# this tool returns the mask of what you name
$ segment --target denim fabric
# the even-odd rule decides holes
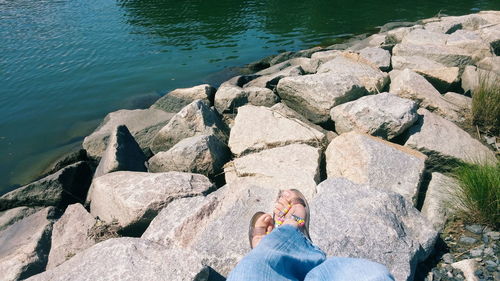
[[[263,238],[257,247],[250,251],[248,255],[243,258],[228,276],[227,281],[279,281],[283,280],[302,281],[322,281],[326,280],[335,281],[395,281],[384,266],[364,259],[342,258],[332,258],[326,259],[325,253],[315,246],[295,227],[289,225],[285,225],[275,229],[268,235]]]

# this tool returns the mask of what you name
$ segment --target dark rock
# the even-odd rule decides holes
[[[482,234],[483,228],[481,225],[474,224],[472,225],[466,225],[465,228],[469,231],[475,234]]]
[[[3,195],[0,199],[0,210],[4,210],[20,206],[54,206],[63,207],[70,204],[84,201],[92,178],[92,172],[88,163],[82,161],[66,167],[53,174]]]

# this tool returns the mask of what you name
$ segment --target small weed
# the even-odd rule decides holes
[[[498,229],[500,222],[500,164],[464,164],[454,170],[453,174],[458,181],[458,186],[453,195],[455,195],[452,201],[452,207],[456,210],[458,215],[467,221],[483,223],[490,225]]]

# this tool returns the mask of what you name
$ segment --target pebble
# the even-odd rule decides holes
[[[470,251],[470,255],[473,257],[478,257],[482,255],[483,254],[483,250],[481,249],[473,249],[471,250]]]
[[[494,255],[494,251],[493,248],[489,247],[490,248],[486,248],[484,251],[484,255],[488,256],[492,256]]]
[[[477,240],[477,239],[471,237],[463,236],[459,239],[460,244],[461,243],[468,244],[473,244],[478,241]]]
[[[497,265],[494,261],[488,260],[487,261],[486,259],[485,264],[487,264],[487,266],[491,266],[496,267]]]
[[[454,263],[454,258],[452,254],[448,253],[447,253],[443,255],[442,258],[445,263],[449,264]]]
[[[493,240],[499,240],[500,238],[500,232],[492,231],[488,232],[485,234],[490,237]]]
[[[474,224],[472,225],[466,225],[465,228],[469,231],[475,234],[481,234],[483,231],[483,227],[480,225]]]

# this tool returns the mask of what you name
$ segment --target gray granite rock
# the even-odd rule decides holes
[[[472,104],[472,98],[467,96],[452,92],[448,92],[442,96],[448,101],[459,107],[463,110],[471,110]]]
[[[225,142],[227,139],[227,130],[217,113],[200,100],[196,100],[185,107],[179,112],[157,133],[152,142],[151,148],[154,153],[157,153],[161,151],[167,151],[184,138],[200,135],[214,135],[222,141]]]
[[[187,105],[195,100],[201,100],[205,102],[208,106],[211,106],[213,102],[216,89],[208,84],[204,84],[189,88],[184,88],[176,89],[168,93],[153,104],[151,108],[159,109],[163,110],[167,112],[178,112]]]
[[[52,223],[51,219],[54,211],[54,207],[47,207],[15,223],[6,229],[0,232],[0,270],[2,277],[1,279],[5,281],[22,280],[45,270],[50,247],[50,243],[52,228]]]
[[[463,49],[470,53],[474,61],[478,61],[482,59],[493,55],[490,50],[490,45],[481,38],[479,32],[468,30],[457,30],[450,35],[447,39],[446,44],[447,46],[451,46]]]
[[[452,178],[436,172],[431,174],[431,180],[428,186],[424,202],[421,211],[423,216],[425,216],[432,224],[436,231],[442,231],[448,218],[453,212],[451,208],[453,197],[453,192],[458,188],[458,183]]]
[[[238,107],[245,105],[248,101],[248,94],[239,86],[229,81],[222,84],[219,88],[215,94],[214,102],[214,106],[217,111],[221,114],[226,113],[236,113]]]
[[[359,51],[359,53],[361,57],[369,61],[375,65],[379,67],[380,70],[385,71],[389,70],[391,65],[391,56],[390,52],[381,48],[377,47],[368,47],[363,49]]]
[[[285,104],[299,113],[314,123],[320,123],[328,121],[330,118],[329,113],[331,108],[335,106],[358,98],[368,93],[363,84],[357,77],[348,74],[322,73],[292,77],[288,77],[281,79],[277,86],[277,93]]]
[[[34,213],[40,209],[41,208],[33,208],[27,207],[21,206],[23,207],[17,207],[0,212],[0,231],[4,230],[5,229],[9,226],[22,219]]]
[[[472,163],[479,162],[496,163],[496,158],[494,153],[489,149],[453,123],[422,108],[417,111],[422,117],[418,123],[409,129],[409,138],[404,145],[421,151],[432,156],[438,156],[448,158],[453,158]]]
[[[94,179],[92,191],[89,196],[91,214],[109,223],[116,220],[121,227],[133,229],[141,229],[146,226],[156,215],[159,211],[173,200],[184,197],[198,196],[206,192],[212,188],[212,185],[206,176],[196,174],[177,172],[155,173],[129,172],[114,172]]]
[[[119,110],[108,114],[96,130],[90,135],[85,138],[83,142],[83,148],[87,151],[88,155],[94,158],[100,158],[102,154],[106,149],[109,137],[112,131],[119,125],[126,125],[142,149],[150,147],[151,141],[156,134],[174,115],[174,113],[169,113],[162,110],[154,109],[148,109],[142,110],[138,109],[136,110]]]
[[[94,225],[96,221],[93,216],[89,214],[82,205],[78,203],[68,206],[63,215],[53,226],[51,247],[47,264],[47,270],[55,267],[69,259],[78,253],[92,246],[96,243],[93,239],[89,237],[88,232]]]
[[[372,94],[382,91],[385,86],[389,81],[388,75],[385,73],[379,70],[377,65],[357,54],[353,53],[345,53],[341,56],[338,56],[331,60],[323,64],[317,69],[317,73],[329,73],[333,75],[348,75],[356,77],[368,91]]]
[[[147,171],[145,164],[147,160],[143,152],[125,125],[120,125],[115,128],[110,135],[110,138],[107,145],[107,148],[103,154],[98,166],[94,174],[94,177],[98,177],[110,172],[121,171]]]
[[[266,187],[272,187],[282,189],[301,189],[306,196],[312,196],[315,192],[315,188],[320,179],[320,169],[321,153],[320,149],[304,144],[291,144],[281,147],[273,148],[254,153],[235,159],[226,165],[224,170],[226,182],[228,184],[245,182],[246,183]]]
[[[246,87],[248,88],[244,88],[244,90],[247,95],[248,103],[257,106],[263,106],[270,107],[279,102],[279,97],[271,90],[267,88],[251,87]]]
[[[456,121],[461,121],[464,117],[459,113],[461,112],[460,108],[444,99],[438,91],[422,76],[408,69],[406,69],[395,75],[396,76],[392,80],[389,92],[393,93],[401,97],[411,99],[417,102],[420,106],[431,110],[448,119]]]
[[[21,206],[56,206],[63,207],[66,205],[77,202],[83,202],[88,190],[92,176],[92,172],[88,163],[84,162],[78,162],[62,169],[55,173],[45,177],[39,180],[9,192],[0,197],[0,210],[4,210]]]
[[[276,87],[280,79],[285,78],[283,77],[298,76],[304,74],[304,71],[299,64],[299,66],[290,66],[284,69],[274,73],[266,75],[263,75],[255,79],[244,85],[244,88],[251,87],[268,88],[272,90]]]
[[[396,192],[404,196],[406,199],[415,203],[418,195],[421,182],[425,167],[425,161],[427,157],[421,153],[383,140],[369,135],[356,132],[349,132],[341,135],[334,139],[329,145],[325,153],[326,159],[326,170],[328,178],[334,178],[343,177],[359,184],[366,184],[374,188],[379,188]]]
[[[417,264],[426,259],[433,250],[437,235],[426,219],[422,217],[412,204],[396,193],[384,191],[370,186],[356,184],[344,178],[326,180],[317,186],[318,193],[310,203],[311,215],[310,230],[312,240],[330,256],[340,256],[362,258],[366,258],[386,265],[396,280],[412,280]]]
[[[265,107],[259,107],[248,105],[240,108],[231,131],[228,144],[232,152],[238,156],[270,148],[296,143],[302,143],[311,145],[315,147],[321,147],[324,143],[325,139],[325,135],[319,131],[296,119],[286,117],[277,112]]]
[[[231,154],[229,149],[226,144],[221,141],[213,135],[201,135],[183,139],[166,152],[160,152],[149,159],[149,171],[155,173],[172,171],[197,173],[212,177],[220,173],[225,163],[229,161]]]
[[[209,268],[203,265],[202,261],[192,253],[187,253],[177,249],[169,249],[156,243],[147,240],[136,238],[114,238],[98,244],[78,254],[68,261],[57,267],[27,279],[33,281],[57,281],[70,280],[79,281],[112,280],[135,281],[142,280],[157,281],[205,281],[209,279]]]
[[[361,98],[332,108],[331,113],[331,117],[335,124],[335,130],[341,134],[353,130],[381,137],[385,139],[391,139],[399,135],[412,125],[418,120],[417,109],[417,104],[411,100],[401,98],[393,94],[385,92],[380,94],[367,96]]]

